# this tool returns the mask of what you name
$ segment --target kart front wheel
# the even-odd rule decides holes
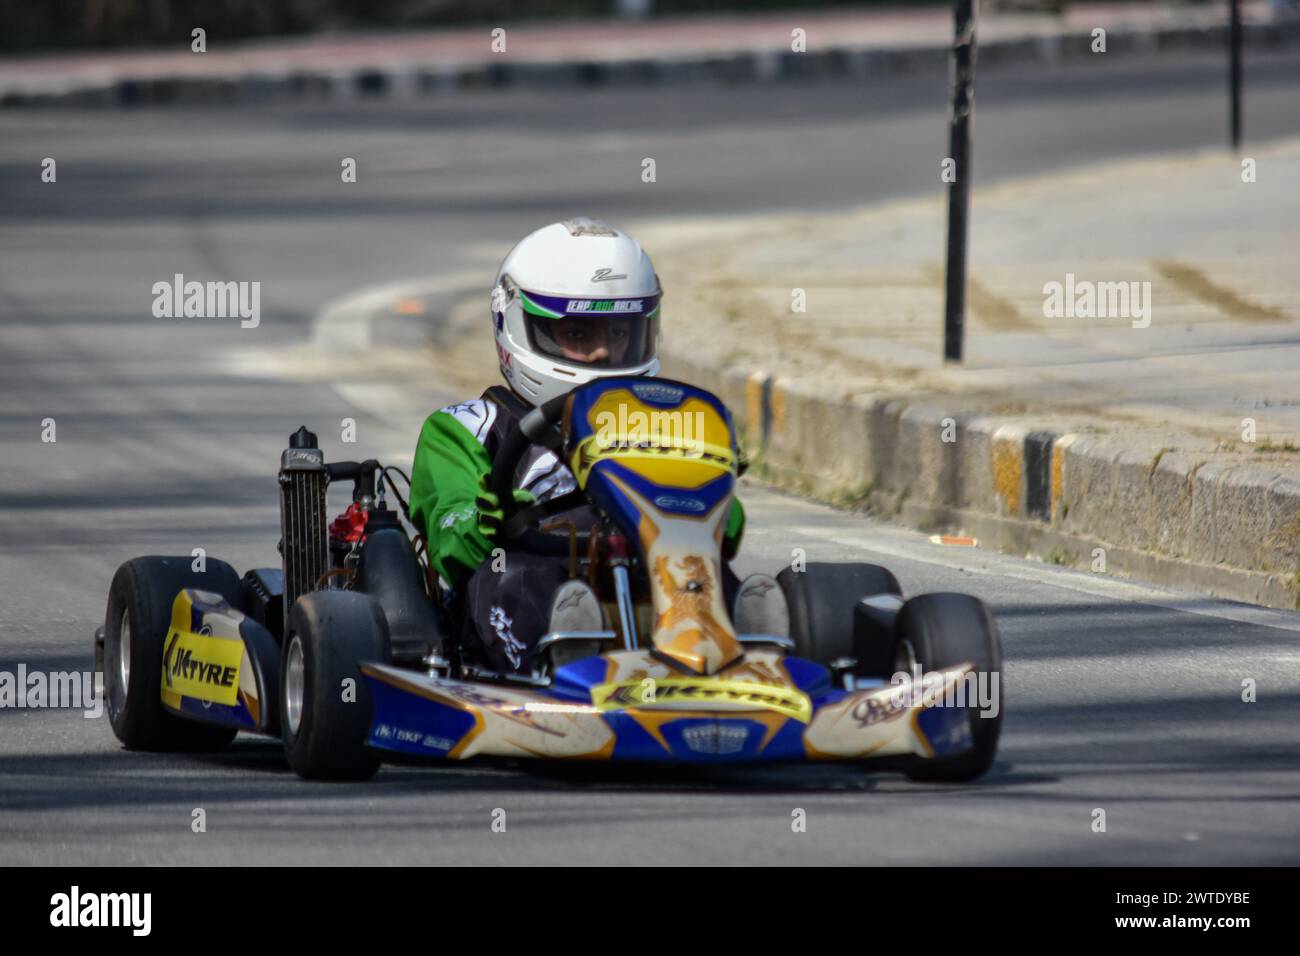
[[[904,603],[897,618],[895,667],[899,671],[929,673],[969,662],[973,665],[980,687],[992,690],[994,708],[983,710],[978,700],[967,700],[972,747],[960,753],[930,758],[917,758],[908,764],[905,772],[909,778],[920,781],[965,782],[980,776],[990,768],[996,755],[1002,719],[1000,632],[986,605],[974,596],[954,593],[931,593],[917,596]]]
[[[379,604],[363,593],[345,591],[319,591],[302,596],[292,607],[282,647],[280,722],[286,756],[293,771],[307,779],[360,780],[373,776],[379,768],[379,757],[367,747],[373,708],[369,687],[359,670],[360,663],[389,663],[391,656],[388,625]]]
[[[118,568],[110,587],[104,624],[104,692],[106,708],[113,731],[128,750],[199,752],[218,750],[229,744],[237,731],[179,717],[164,708],[161,699],[162,663],[165,642],[170,629],[174,599],[181,590],[189,588],[218,593],[233,607],[238,607],[240,584],[238,575],[227,563],[209,558],[203,572],[192,571],[192,557],[135,557]]]
[[[785,594],[790,612],[790,635],[795,642],[795,656],[826,665],[838,659],[855,657],[854,630],[855,607],[862,598],[882,594],[902,595],[896,576],[886,568],[874,564],[811,562],[799,572],[788,566],[777,575],[777,580]],[[892,647],[884,646],[878,656],[883,661],[859,661],[860,666],[873,676],[888,676],[886,665],[892,655]]]

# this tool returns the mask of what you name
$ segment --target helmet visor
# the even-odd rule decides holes
[[[529,293],[521,291],[520,296],[530,344],[536,352],[561,362],[613,369],[630,368],[643,365],[654,357],[659,313],[659,296],[607,299],[573,299]]]

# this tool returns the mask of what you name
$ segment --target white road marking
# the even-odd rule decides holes
[[[459,290],[478,283],[487,288],[491,281],[490,274],[484,270],[474,270],[434,278],[382,284],[371,286],[327,304],[317,314],[313,321],[312,343],[326,351],[346,351],[368,348],[371,344],[371,318],[379,310],[402,298],[411,298]]]
[[[371,320],[399,300],[458,292],[491,276],[490,268],[428,279],[397,282],[371,286],[326,304],[315,315],[309,340],[301,345],[268,349],[238,349],[215,355],[214,366],[229,373],[256,378],[285,378],[308,381],[324,381],[349,404],[399,430],[416,435],[429,412],[454,399],[453,391],[443,386],[423,350],[375,345],[372,340]],[[432,321],[426,316],[412,321]]]

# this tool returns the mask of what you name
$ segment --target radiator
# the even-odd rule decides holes
[[[315,589],[317,580],[330,568],[327,533],[326,492],[329,481],[322,451],[318,448],[316,435],[302,426],[290,439],[290,446],[283,451],[279,474],[284,592],[285,634],[290,610],[298,597]]]

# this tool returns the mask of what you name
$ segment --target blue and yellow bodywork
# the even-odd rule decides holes
[[[169,629],[164,644],[160,690],[162,704],[170,711],[190,719],[243,730],[278,734],[279,648],[271,634],[257,622],[232,607],[219,594],[185,588],[174,599]]]
[[[969,710],[934,704],[969,673],[965,667],[943,672],[937,695],[908,694],[906,688],[883,686],[846,690],[834,688],[826,667],[738,639],[721,590],[721,544],[737,478],[739,456],[729,412],[712,393],[676,382],[633,377],[602,379],[573,392],[565,417],[565,452],[577,482],[635,545],[650,584],[649,626],[624,650],[614,650],[560,667],[545,688],[469,683],[378,664],[361,668],[370,683],[375,710],[369,745],[410,756],[461,759],[479,755],[633,761],[772,761],[863,758],[892,755],[941,756],[971,747]]]
[[[964,667],[942,672],[942,684],[925,699],[902,686],[885,686],[848,691],[832,688],[829,671],[819,665],[771,651],[751,651],[722,674],[693,678],[642,651],[617,651],[575,662],[557,671],[549,688],[527,689],[455,681],[383,665],[366,665],[361,669],[370,683],[375,712],[369,743],[379,749],[426,758],[463,759],[479,755],[630,761],[760,761],[849,760],[909,754],[928,757],[958,753],[971,747],[970,716],[967,708],[938,706],[970,670]]]

